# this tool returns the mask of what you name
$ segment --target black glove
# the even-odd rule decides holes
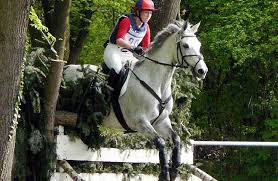
[[[139,55],[144,55],[145,53],[144,49],[140,46],[133,48],[133,52],[134,52]]]

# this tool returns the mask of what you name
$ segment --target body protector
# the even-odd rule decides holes
[[[141,42],[146,34],[148,29],[148,25],[147,23],[143,23],[143,25],[139,28],[136,24],[134,17],[134,14],[128,14],[120,17],[109,39],[109,42],[115,44],[116,44],[117,35],[119,28],[119,24],[124,18],[128,18],[129,22],[130,22],[130,26],[128,31],[125,35],[124,40],[129,41],[132,47],[137,47]]]

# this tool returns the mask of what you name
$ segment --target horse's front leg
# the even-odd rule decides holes
[[[169,118],[170,117],[168,117],[163,120],[162,120],[155,125],[155,130],[157,130],[159,134],[163,136],[163,138],[168,139],[170,139],[173,145],[172,154],[171,162],[172,160],[172,162],[170,170],[170,179],[171,181],[175,181],[177,176],[178,176],[178,168],[181,164],[181,153],[180,138],[176,132],[172,129],[171,122]]]
[[[171,181],[175,181],[176,177],[178,176],[178,167],[180,166],[181,162],[180,139],[179,135],[175,132],[176,131],[171,130],[171,136],[173,145],[172,156],[172,165],[170,171],[170,179]]]
[[[170,179],[168,167],[168,162],[167,157],[165,151],[165,142],[162,138],[158,137],[157,136],[154,140],[154,143],[156,147],[159,152],[160,169],[161,171],[159,177],[159,181],[169,181]]]
[[[148,136],[150,139],[154,140],[154,143],[156,147],[159,152],[160,170],[159,181],[169,181],[170,179],[169,172],[168,167],[169,169],[167,158],[165,151],[165,142],[157,133],[151,124],[147,121],[141,121],[137,124],[137,128],[139,132],[143,134]]]

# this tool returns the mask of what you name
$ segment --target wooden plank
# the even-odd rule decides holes
[[[140,174],[136,176],[131,177],[127,177],[129,176],[123,174],[107,173],[100,173],[102,174],[96,173],[92,174],[86,173],[83,173],[79,174],[84,180],[89,181],[120,181],[124,180],[135,181],[157,181],[158,179],[156,176],[152,175],[148,175]],[[70,177],[70,176],[65,173],[60,173],[56,172],[51,178],[50,181],[73,181]],[[193,175],[191,175],[187,181],[201,181],[201,179]],[[175,180],[177,181],[181,181],[180,177]]]
[[[90,149],[79,139],[75,139],[75,141],[71,141],[67,135],[57,135],[57,159],[60,160],[66,159],[64,160],[86,161],[109,162],[114,162],[137,163],[159,163],[158,151],[154,149],[132,149],[124,150],[113,148],[102,148],[98,150],[94,150]],[[193,152],[192,147],[188,147],[188,150],[182,149],[181,162],[188,164],[193,164]],[[169,158],[170,153],[167,157]]]
[[[196,141],[192,140],[191,143],[192,145],[197,146],[226,146],[224,147],[230,146],[247,147],[278,147],[278,142],[265,142],[247,141]]]

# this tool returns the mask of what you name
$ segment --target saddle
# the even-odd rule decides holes
[[[137,132],[131,129],[130,129],[126,122],[122,113],[120,105],[118,101],[119,97],[120,97],[121,91],[123,87],[127,80],[129,73],[129,68],[130,66],[128,62],[123,66],[123,67],[119,73],[119,74],[116,73],[114,69],[109,69],[105,63],[102,64],[102,72],[108,75],[108,85],[112,87],[113,89],[112,93],[111,93],[109,102],[111,102],[114,112],[119,122],[126,131],[124,132],[126,133],[130,133]]]

